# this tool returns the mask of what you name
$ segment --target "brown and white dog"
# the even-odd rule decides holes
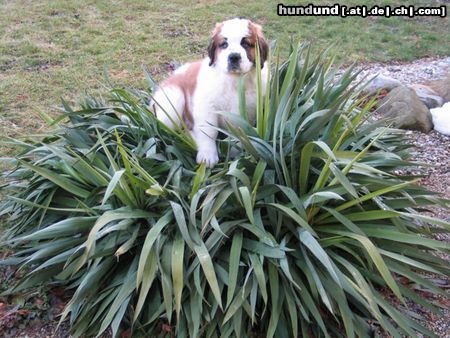
[[[265,92],[268,68],[266,61],[268,50],[268,45],[263,35],[261,26],[246,19],[236,18],[216,24],[208,49],[208,57],[201,60],[185,64],[179,68],[159,86],[154,95],[153,100],[155,104],[153,105],[157,118],[172,128],[183,120],[190,131],[197,145],[197,163],[205,162],[208,167],[212,167],[219,161],[216,143],[218,132],[216,127],[223,126],[224,114],[239,114],[238,82],[241,75],[246,74],[244,83],[247,114],[253,119],[256,108],[256,47],[257,41],[260,50],[262,87]]]

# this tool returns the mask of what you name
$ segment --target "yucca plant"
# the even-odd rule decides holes
[[[448,231],[449,223],[422,215],[427,206],[446,203],[434,194],[416,185],[413,177],[396,175],[396,170],[413,165],[405,159],[407,148],[401,132],[367,120],[366,115],[375,102],[364,105],[352,69],[338,76],[331,60],[322,54],[314,56],[305,44],[293,48],[286,63],[273,62],[269,88],[264,98],[259,87],[256,126],[249,125],[243,101],[240,116],[234,116],[219,143],[221,162],[211,170],[195,163],[195,145],[184,131],[169,129],[156,120],[147,107],[150,93],[114,88],[107,102],[90,98],[76,111],[64,103],[64,116],[71,122],[58,125],[57,131],[32,141],[5,140],[20,150],[11,162],[16,168],[4,176],[8,182],[2,187],[8,194],[0,206],[8,227],[6,242],[16,253],[2,263],[28,267],[28,274],[9,292],[15,292],[38,285],[60,285],[74,293],[62,314],[61,321],[69,317],[74,336],[97,336],[110,327],[115,337],[125,328],[131,328],[134,336],[221,337],[265,336],[270,337],[367,337],[374,330],[384,331],[395,337],[414,336],[419,332],[434,336],[411,317],[406,301],[410,299],[437,313],[440,306],[419,297],[414,290],[419,287],[438,294],[446,294],[429,280],[428,275],[449,275],[448,263],[438,255],[449,250],[448,244],[433,239],[433,233]]]

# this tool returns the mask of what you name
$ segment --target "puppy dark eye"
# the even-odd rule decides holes
[[[245,48],[248,48],[253,46],[247,41],[248,40],[243,39],[241,42],[241,46]]]
[[[224,41],[225,42],[223,42],[218,46],[222,49],[224,49],[228,47],[228,42]]]

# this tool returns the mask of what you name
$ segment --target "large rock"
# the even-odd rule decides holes
[[[403,129],[418,130],[427,133],[433,129],[432,117],[429,110],[420,100],[414,90],[405,86],[395,88],[379,102],[378,107],[379,107],[378,111],[388,119],[392,121],[394,127]]]
[[[444,102],[450,102],[450,74],[446,74],[448,75],[442,79],[428,82],[428,86],[432,88],[436,93],[444,99]]]
[[[434,126],[434,129],[442,134],[450,136],[450,102],[448,102],[441,107],[432,109],[430,111],[431,113]]]
[[[427,107],[431,109],[432,108],[441,107],[444,103],[444,99],[436,93],[433,89],[428,86],[419,84],[415,84],[408,86],[413,89],[414,89],[419,98]]]
[[[379,90],[386,89],[384,90],[390,91],[395,88],[403,85],[400,81],[390,77],[381,74],[377,74],[375,78],[369,82],[369,83],[366,88],[365,86],[364,92],[368,94],[368,95],[372,95],[376,94]],[[374,77],[369,75],[368,79],[372,79]]]

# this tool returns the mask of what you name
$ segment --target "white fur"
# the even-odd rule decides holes
[[[450,136],[450,102],[446,102],[443,106],[438,108],[430,109],[434,126],[434,129],[440,133]]]
[[[215,127],[223,127],[223,117],[217,113],[234,114],[239,114],[238,82],[241,75],[245,73],[245,91],[247,110],[248,114],[253,121],[256,108],[256,71],[254,66],[248,58],[245,50],[240,44],[242,38],[248,35],[248,20],[238,19],[225,21],[220,34],[227,39],[228,47],[220,51],[215,63],[211,67],[209,57],[203,59],[198,75],[196,88],[192,96],[188,98],[190,111],[193,118],[193,126],[191,132],[197,146],[197,163],[205,162],[208,167],[213,167],[219,160],[216,143],[218,132]],[[182,91],[175,86],[165,86],[156,91],[154,98],[156,105],[156,114],[158,118],[172,128],[174,123],[178,124],[184,107],[184,96]],[[228,57],[229,53],[241,53],[240,73],[229,73],[228,68]],[[268,68],[266,63],[261,72],[262,86],[265,92]],[[176,69],[176,73],[184,73],[188,68],[188,64]]]
[[[184,106],[184,96],[182,91],[178,88],[174,86],[167,86],[159,90],[157,90],[154,96],[154,100],[157,106],[155,107],[157,118],[171,128],[174,128],[175,125],[179,125],[181,120],[181,114],[183,110]]]

